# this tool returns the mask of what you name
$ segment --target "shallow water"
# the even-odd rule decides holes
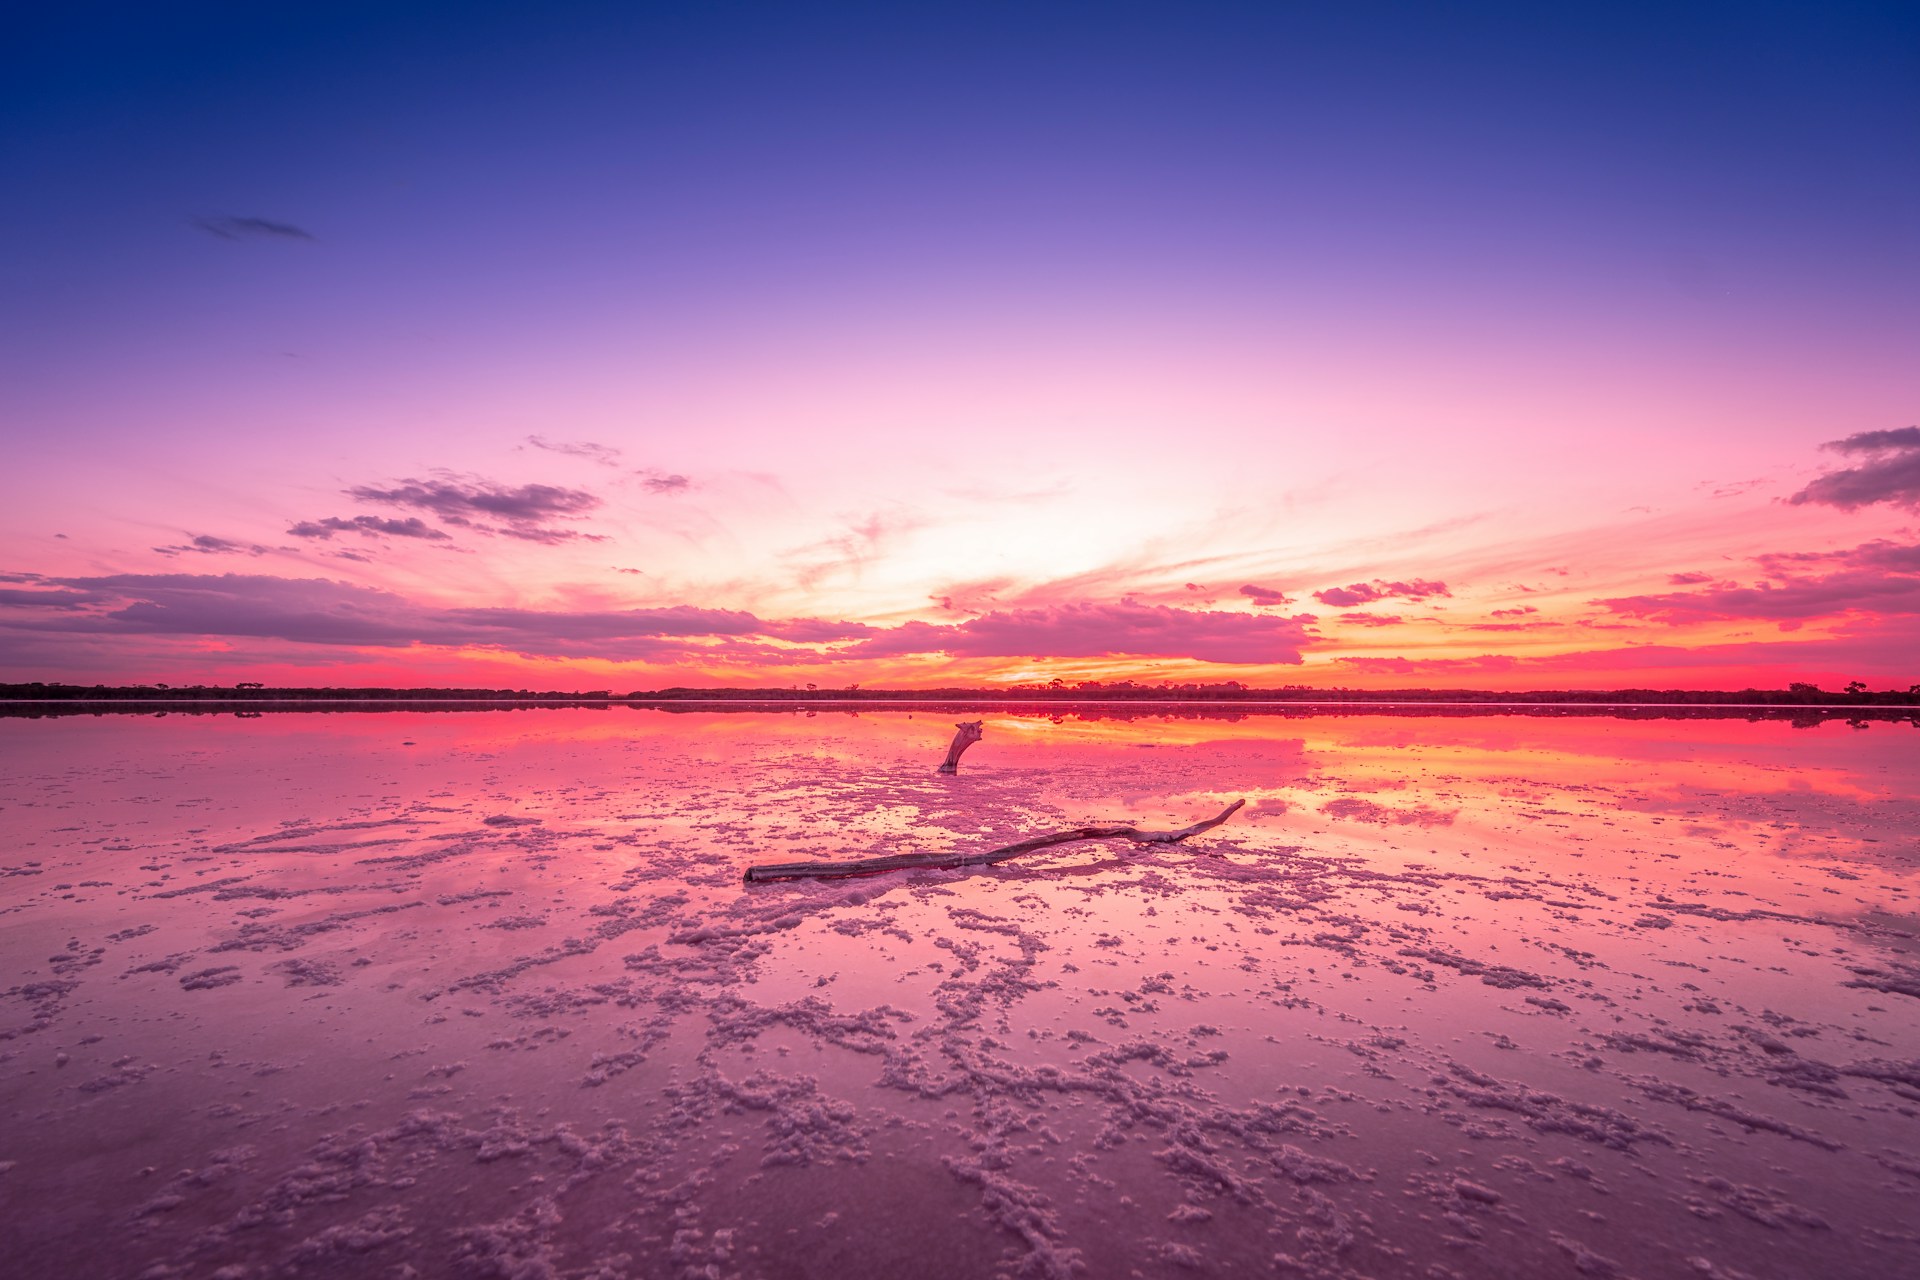
[[[1697,719],[995,715],[955,778],[934,775],[956,717],[901,710],[806,714],[606,710],[0,720],[0,1255],[27,1276],[931,1276],[1882,1277],[1920,1273],[1920,919],[1920,737],[1910,725]],[[1089,821],[1181,828],[1244,797],[1244,811],[1184,845],[1066,844],[988,869],[743,886],[748,863],[989,847]]]

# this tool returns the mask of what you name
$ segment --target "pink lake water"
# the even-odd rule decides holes
[[[1193,1277],[1888,1277],[1920,1275],[1920,737],[1913,724],[1534,716],[984,715],[985,735],[952,778],[935,775],[955,714],[612,709],[0,719],[0,1244],[8,1275],[39,1277]],[[1071,843],[990,868],[744,886],[747,864],[991,847],[1087,822],[1183,827],[1246,799],[1225,825],[1182,844]]]

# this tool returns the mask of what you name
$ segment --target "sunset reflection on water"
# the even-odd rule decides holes
[[[0,873],[0,944],[12,982],[0,1004],[0,1083],[11,1114],[9,1254],[98,1275],[323,1275],[372,1259],[427,1275],[554,1274],[883,1275],[916,1250],[961,1275],[1285,1270],[1356,1276],[1594,1272],[1674,1274],[1882,1276],[1920,1262],[1898,1225],[1920,1183],[1913,1104],[1920,1100],[1920,945],[1911,894],[1920,816],[1912,724],[1694,718],[968,712],[986,727],[955,778],[933,774],[959,713],[927,709],[791,712],[615,709],[0,720],[8,849]],[[1183,845],[1064,844],[988,869],[742,886],[749,863],[985,848],[1089,821],[1183,827],[1243,797],[1246,810]]]

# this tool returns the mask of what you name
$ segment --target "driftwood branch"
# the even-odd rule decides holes
[[[961,756],[968,747],[982,739],[983,733],[983,721],[956,722],[957,733],[951,743],[945,760],[936,770],[937,774],[950,775],[957,775],[957,767]]]
[[[799,878],[837,878],[916,868],[957,868],[990,865],[1048,846],[1084,840],[1119,838],[1142,844],[1174,844],[1222,824],[1245,804],[1244,799],[1235,801],[1215,817],[1176,831],[1145,831],[1132,826],[1085,826],[1032,838],[1007,846],[976,852],[897,854],[845,862],[806,862],[749,866],[743,875],[747,883]]]

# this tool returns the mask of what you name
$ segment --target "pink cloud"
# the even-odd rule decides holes
[[[1299,664],[1311,614],[1287,617],[1124,604],[1069,604],[991,612],[951,626],[911,622],[844,650],[845,656],[861,658],[941,652],[956,657],[1006,657],[1017,658],[1146,656],[1235,664]]]
[[[1640,685],[1651,677],[1662,685],[1712,688],[1783,687],[1792,680],[1871,678],[1904,690],[1920,673],[1914,656],[1920,653],[1920,620],[1911,617],[1863,618],[1847,622],[1835,636],[1809,639],[1787,638],[1706,645],[1642,644],[1533,656],[1486,654],[1455,658],[1383,657],[1352,656],[1339,659],[1339,665],[1360,675],[1443,685],[1484,680],[1496,688],[1600,687],[1616,688]]]
[[[1451,596],[1450,590],[1444,582],[1416,579],[1404,581],[1387,581],[1376,579],[1368,583],[1353,583],[1343,588],[1332,588],[1313,593],[1315,600],[1332,607],[1351,608],[1390,598],[1404,598],[1417,601],[1436,596]]]
[[[1734,582],[1715,582],[1704,589],[1600,599],[1592,602],[1614,614],[1665,623],[1754,619],[1794,625],[1810,619],[1856,611],[1885,614],[1920,613],[1920,548],[1878,540],[1832,552],[1775,554],[1758,558],[1774,579],[1743,587]],[[1806,574],[1790,571],[1812,563],[1833,566],[1833,572]]]
[[[323,579],[293,579],[262,575],[127,575],[43,580],[42,589],[0,592],[0,605],[9,606],[0,630],[43,635],[251,637],[311,645],[392,648],[420,645],[489,648],[537,657],[673,660],[755,638],[813,642],[856,640],[873,632],[864,625],[813,619],[765,621],[750,613],[681,605],[664,608],[592,611],[547,611],[510,608],[431,608],[389,591]],[[794,652],[763,643],[727,651],[733,660],[786,661]]]
[[[1508,655],[1489,654],[1465,658],[1429,659],[1411,659],[1403,656],[1385,657],[1347,657],[1340,660],[1342,665],[1362,673],[1373,675],[1422,675],[1442,674],[1452,677],[1474,674],[1503,673],[1512,670],[1518,663],[1517,659]]]
[[[737,662],[779,664],[941,653],[956,657],[1093,657],[1135,655],[1235,664],[1298,664],[1312,614],[1287,617],[1127,604],[1073,604],[994,612],[947,627],[914,621],[885,631],[856,622],[817,618],[766,620],[747,612],[689,606],[619,610],[539,610],[503,607],[427,607],[394,592],[325,579],[298,579],[261,575],[123,574],[51,579],[0,594],[0,631],[33,635],[248,637],[323,646],[487,648],[531,656],[666,661],[721,658]],[[775,644],[843,646],[819,652]]]

